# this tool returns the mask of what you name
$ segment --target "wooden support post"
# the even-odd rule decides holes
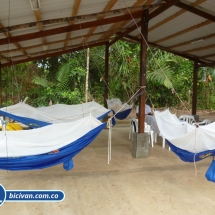
[[[140,67],[140,86],[146,86],[146,80],[147,54],[147,44],[146,44],[148,36],[148,11],[147,9],[143,11],[143,14],[141,22],[141,32],[142,36],[141,40]],[[146,97],[146,93],[144,93],[140,95],[139,100],[139,109],[138,132],[140,133],[144,133],[145,112],[145,105]],[[141,88],[140,92],[146,91],[145,90],[145,88]]]
[[[108,81],[108,77],[109,65],[109,42],[106,43],[105,56],[105,76],[104,80],[105,84],[104,93],[104,107],[107,108],[108,106],[107,107],[108,92],[108,83],[109,85]]]
[[[2,76],[1,65],[1,61],[0,63],[0,107],[2,107]]]
[[[198,74],[198,63],[196,59],[194,62],[193,80],[193,90],[192,105],[192,115],[196,115],[197,103],[197,90]]]

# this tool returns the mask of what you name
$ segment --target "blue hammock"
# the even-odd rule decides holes
[[[210,150],[198,153],[195,154],[179,148],[170,143],[168,140],[166,140],[172,151],[182,160],[186,162],[194,162],[194,161],[196,162],[204,159],[210,156],[215,156],[215,150]]]
[[[115,113],[113,109],[112,111],[116,118],[120,120],[126,119],[130,113],[132,109],[132,108],[125,110],[121,112],[119,112],[115,115]],[[116,125],[116,121],[115,121],[114,117],[110,120],[112,120],[112,125],[115,126]]]
[[[30,118],[25,117],[17,116],[13,114],[8,113],[0,110],[0,114],[4,116],[9,117],[9,118],[14,120],[18,122],[20,122],[28,126],[30,127],[28,128],[37,128],[45,126],[52,124],[50,123],[45,122],[38,120],[37,120]]]
[[[119,112],[115,115],[114,109],[113,111],[112,109],[113,113],[117,119],[122,120],[127,118],[130,113],[132,109],[133,108],[129,108],[129,109]]]
[[[172,144],[167,140],[166,140],[172,151],[182,160],[186,162],[196,162],[204,159],[211,156],[215,156],[215,150],[208,150],[203,152],[197,153],[192,153],[185,150],[183,150],[177,147]],[[213,160],[205,175],[208,181],[215,182],[215,160]]]
[[[55,153],[48,153],[39,155],[27,156],[20,157],[14,158],[10,157],[6,158],[0,158],[0,169],[7,170],[19,171],[20,170],[31,170],[47,168],[62,163],[65,170],[69,170],[73,168],[74,164],[73,163],[72,158],[76,155],[85,147],[91,143],[98,135],[101,131],[106,125],[106,123],[103,123],[78,139],[75,141],[59,149],[59,152]]]
[[[28,128],[37,128],[53,124],[51,123],[45,122],[31,118],[23,117],[8,113],[4,111],[1,111],[0,109],[0,115],[2,115],[10,118],[11,119],[16,120],[14,121],[20,122],[28,126],[30,127]],[[99,120],[100,120],[110,113],[112,111],[110,110],[108,111],[102,115],[96,118]]]

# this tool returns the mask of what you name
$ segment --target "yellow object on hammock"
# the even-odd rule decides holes
[[[9,131],[22,130],[24,129],[18,124],[16,123],[9,123],[7,124],[6,125],[6,130]],[[2,128],[1,125],[0,128]]]

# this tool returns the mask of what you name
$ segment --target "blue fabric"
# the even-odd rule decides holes
[[[166,140],[170,147],[173,152],[182,160],[186,162],[194,162],[194,161],[196,162],[201,160],[210,156],[215,156],[215,150],[209,150],[202,152],[194,154],[196,153],[192,153],[185,150],[183,150],[177,147],[172,144],[167,140]]]
[[[30,118],[24,117],[19,116],[8,113],[0,110],[0,115],[2,115],[10,118],[11,119],[16,120],[14,121],[20,122],[30,127],[31,128],[37,128],[45,126],[52,124],[53,123],[49,123],[45,122]],[[111,112],[111,110],[108,111],[102,115],[96,118],[99,120],[100,120]]]
[[[109,111],[102,115],[96,118],[99,120],[100,120],[109,114],[112,110],[109,110]]]
[[[205,176],[209,182],[210,181],[215,182],[215,160],[212,160],[212,162],[205,175]]]
[[[132,109],[132,108],[125,110],[121,112],[118,112],[115,116],[117,119],[122,120],[127,118],[130,113]],[[112,110],[114,114],[116,113]]]
[[[49,123],[33,119],[25,117],[18,116],[5,112],[0,110],[0,114],[4,116],[9,117],[9,118],[14,120],[18,122],[20,122],[30,127],[31,128],[37,128],[49,125],[52,123]]]
[[[62,166],[66,169],[64,170],[69,170],[73,168],[74,164],[73,163],[72,158],[76,155],[85,147],[91,143],[98,135],[101,131],[106,125],[106,123],[103,123],[86,134],[75,141],[59,149],[59,152],[55,153],[48,153],[39,155],[29,156],[17,157],[0,158],[0,169],[7,170],[12,170],[16,171],[21,170],[30,170],[47,168],[61,163],[65,164]]]
[[[116,121],[114,117],[111,119],[111,123],[113,127],[114,126],[116,125]]]

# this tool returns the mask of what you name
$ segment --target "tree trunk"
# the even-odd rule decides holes
[[[86,75],[86,84],[85,97],[87,103],[88,101],[88,87],[89,73],[89,62],[90,50],[88,47],[87,52],[87,60]]]

